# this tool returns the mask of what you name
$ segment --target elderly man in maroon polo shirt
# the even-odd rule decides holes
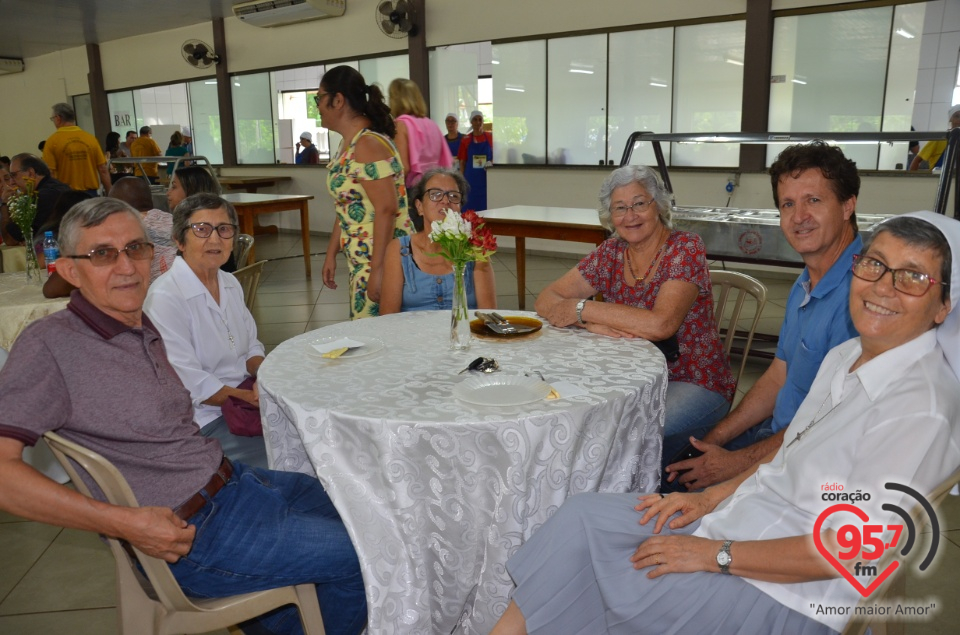
[[[76,205],[62,221],[60,239],[63,256],[57,262],[58,273],[76,287],[67,309],[36,322],[21,333],[0,375],[0,509],[32,520],[93,531],[125,540],[149,555],[165,559],[189,596],[217,597],[294,584],[315,582],[327,632],[356,635],[366,623],[366,605],[359,563],[343,523],[318,480],[305,475],[252,468],[226,460],[217,441],[202,437],[194,421],[190,396],[168,361],[161,336],[142,312],[153,249],[138,211],[116,199],[95,198]],[[88,498],[43,476],[22,460],[23,446],[32,445],[49,429],[103,455],[121,471],[143,507],[126,509]],[[302,633],[295,608],[288,607],[259,618],[259,625],[275,633]]]

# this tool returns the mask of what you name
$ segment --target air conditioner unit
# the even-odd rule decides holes
[[[273,27],[312,20],[344,15],[346,0],[255,0],[233,5],[234,15],[245,23],[260,27]]]
[[[24,62],[22,59],[0,58],[0,74],[9,74],[23,72],[24,70]]]

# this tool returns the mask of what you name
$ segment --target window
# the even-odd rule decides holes
[[[921,3],[898,7],[883,7],[777,18],[774,27],[769,125],[770,131],[851,132],[910,131],[925,6]],[[901,143],[879,149],[877,144],[840,144],[845,155],[855,161],[860,169],[892,169],[907,158],[907,144]],[[768,146],[768,166],[784,147],[778,144]]]
[[[546,64],[546,40],[532,41],[494,45],[493,50],[493,102],[497,111],[493,121],[494,163],[519,164],[546,164],[547,133],[545,68]]]
[[[275,162],[275,139],[274,132],[275,124],[273,107],[271,99],[272,85],[271,74],[266,72],[239,76],[234,76],[231,80],[233,84],[231,91],[234,111],[238,162],[242,164],[271,164]]]
[[[548,56],[547,111],[549,119],[547,133],[547,162],[551,164],[576,164],[587,165],[606,164],[607,40],[607,35],[591,35],[578,37],[552,39],[548,41]]]

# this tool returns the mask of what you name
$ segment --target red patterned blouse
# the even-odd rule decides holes
[[[677,334],[681,357],[669,365],[669,380],[694,383],[724,396],[728,401],[732,401],[735,385],[728,362],[724,356],[714,317],[712,287],[705,257],[705,245],[699,235],[674,229],[668,237],[664,254],[655,272],[643,283],[633,287],[627,284],[624,275],[624,254],[628,244],[617,236],[608,239],[579,263],[578,270],[588,283],[607,301],[652,310],[662,284],[669,280],[681,280],[696,284],[700,292],[682,323]]]

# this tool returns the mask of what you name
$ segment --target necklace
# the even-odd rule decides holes
[[[221,314],[220,320],[226,331],[228,339],[230,343],[230,347],[235,350],[235,340],[226,321]]]
[[[625,250],[626,263],[637,284],[642,284],[649,275],[659,260],[666,245],[666,241],[661,230],[659,246],[646,271],[642,276],[638,276],[634,267],[634,263],[630,254],[630,250],[629,245]]]
[[[788,448],[795,443],[801,440],[802,436],[808,432],[813,427],[824,419],[835,409],[840,405],[840,402],[833,406],[820,418],[820,414],[827,401],[830,397],[830,393],[828,392],[816,414],[808,425],[804,429],[797,433],[796,437],[789,442],[786,447]]]

